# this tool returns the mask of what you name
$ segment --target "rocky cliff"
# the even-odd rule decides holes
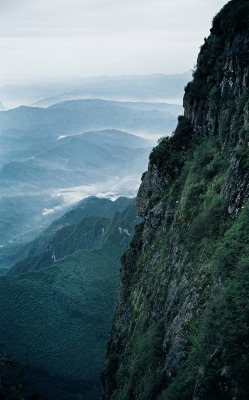
[[[185,89],[184,104],[185,115],[180,117],[173,137],[162,139],[151,154],[148,170],[143,176],[136,203],[138,214],[144,218],[144,222],[137,226],[135,235],[127,252],[123,254],[119,297],[113,322],[111,338],[108,344],[106,363],[101,378],[102,400],[111,400],[161,400],[248,399],[249,393],[249,268],[249,208],[247,201],[249,194],[249,133],[248,129],[249,103],[249,0],[231,0],[214,19],[210,35],[201,48],[192,80]]]

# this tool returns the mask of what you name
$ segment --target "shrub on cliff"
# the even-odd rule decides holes
[[[193,131],[190,120],[183,116],[178,116],[178,124],[176,129],[174,133],[171,137],[164,137],[159,140],[158,146],[153,149],[150,158],[150,163],[156,165],[160,172],[167,174],[172,178],[178,175],[184,163],[186,157],[186,153],[191,144],[191,140],[193,136]]]

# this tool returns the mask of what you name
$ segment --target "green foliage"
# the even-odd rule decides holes
[[[138,337],[132,336],[133,344],[135,352],[130,354],[127,363],[120,370],[116,378],[117,382],[117,388],[124,380],[125,375],[125,385],[123,391],[116,390],[113,395],[116,400],[120,400],[124,398],[128,398],[131,388],[137,387],[137,392],[140,392],[139,399],[142,400],[154,400],[162,389],[165,378],[163,371],[164,365],[164,353],[162,349],[162,343],[165,331],[163,319],[161,319],[156,322],[153,322],[146,327],[146,329],[141,329]],[[110,363],[109,358],[106,365],[108,373]],[[113,353],[111,357],[115,359],[115,355]],[[113,369],[114,364],[112,364]]]
[[[249,28],[249,23],[248,17],[249,11],[249,5],[248,0],[231,0],[223,7],[221,11],[217,14],[213,20],[213,26],[211,30],[211,33],[221,36],[223,40],[228,40],[233,35],[241,32]]]
[[[146,230],[146,240],[140,238],[145,223],[140,225],[131,245],[131,251],[122,256],[122,299],[124,303],[119,305],[119,318],[115,320],[115,327],[122,336],[122,344],[121,348],[109,346],[108,355],[113,359],[112,372],[105,382],[115,382],[109,398],[116,400],[130,398],[164,400],[191,400],[194,396],[207,399],[231,400],[238,395],[238,399],[246,399],[249,395],[246,375],[248,359],[248,328],[249,324],[247,303],[249,278],[247,274],[249,239],[249,215],[247,207],[241,212],[239,218],[233,222],[228,212],[228,206],[222,198],[222,187],[228,168],[227,162],[228,140],[231,133],[231,124],[237,129],[233,136],[238,138],[241,126],[246,127],[246,118],[243,114],[248,102],[241,101],[226,101],[222,134],[197,139],[188,126],[189,120],[183,119],[178,122],[183,124],[171,138],[163,138],[152,152],[150,161],[158,167],[160,176],[169,182],[164,193],[159,200],[164,203],[167,217],[164,221],[165,225],[158,227],[150,237]],[[175,334],[179,332],[188,340],[174,374],[167,376],[162,361],[156,362],[150,376],[147,371],[150,361],[162,357],[165,363],[168,349],[172,349]],[[154,316],[164,318],[164,333],[161,337],[153,333],[158,342],[149,336]],[[189,310],[199,304],[193,311],[193,322],[175,331],[175,326],[189,317]],[[219,90],[214,87],[210,101],[219,101]],[[241,161],[247,157],[247,148],[242,151],[236,150],[237,156]],[[127,323],[122,322],[122,310],[125,316],[129,315]],[[144,349],[152,346],[148,359]],[[240,172],[245,173],[248,169],[245,163]],[[151,199],[159,199],[151,192]],[[188,283],[180,289],[185,279]],[[190,293],[195,293],[193,301]]]
[[[221,105],[221,92],[220,88],[216,85],[214,85],[210,91],[209,99],[210,103],[214,103],[219,106]]]
[[[25,366],[19,365],[12,355],[7,353],[0,354],[0,400],[38,400],[40,397],[40,395],[34,394],[26,396],[23,392],[23,381],[25,377],[25,370],[26,370]]]
[[[237,263],[240,258],[247,254],[248,250],[249,242],[249,227],[248,223],[249,219],[249,211],[247,206],[240,215],[238,219],[226,233],[218,249],[215,259],[215,264],[219,274],[223,279],[229,276],[236,266]]]
[[[164,362],[170,342],[170,333],[184,301],[184,294],[180,293],[171,299],[170,311],[167,317],[167,328],[159,329],[151,321],[149,316],[156,303],[159,310],[157,293],[160,293],[160,301],[164,311],[168,292],[168,285],[173,276],[177,277],[177,272],[169,270],[172,254],[169,250],[174,239],[172,229],[166,232],[158,229],[149,246],[132,261],[123,258],[125,276],[133,275],[134,280],[129,276],[129,282],[123,279],[123,284],[128,286],[126,302],[130,307],[130,330],[124,336],[123,343],[129,336],[129,344],[123,360],[117,369],[117,355],[121,351],[113,347],[109,354],[115,361],[112,365],[112,371],[109,377],[116,385],[110,398],[117,400],[133,397],[135,392],[138,399],[177,400],[192,400],[195,391],[196,379],[199,384],[196,388],[205,398],[231,400],[235,395],[244,400],[249,393],[247,379],[249,323],[248,298],[248,284],[249,208],[245,208],[234,224],[228,215],[227,207],[217,189],[224,178],[224,164],[219,148],[219,142],[203,139],[185,164],[181,172],[185,177],[185,183],[182,188],[180,203],[172,223],[174,227],[177,220],[181,222],[181,238],[178,250],[178,258],[184,257],[188,249],[188,259],[192,264],[189,291],[195,287],[202,265],[209,265],[202,273],[202,287],[206,290],[198,294],[205,305],[211,294],[212,300],[205,311],[205,306],[197,311],[194,324],[192,324],[187,354],[175,376],[170,378],[165,375]],[[221,168],[217,168],[213,174],[206,176],[206,169],[220,160]],[[161,253],[155,265],[151,256],[156,253],[158,248]],[[221,289],[213,284],[221,280],[227,282]],[[139,247],[139,234],[135,244]],[[188,215],[185,221],[182,215]],[[159,323],[163,324],[164,317]]]
[[[248,370],[249,328],[249,305],[248,301],[249,285],[249,269],[248,271],[249,256],[240,259],[233,273],[226,286],[222,291],[220,295],[221,301],[217,310],[219,324],[218,329],[220,335],[219,340],[221,348],[223,349],[221,357],[221,364],[227,367],[226,373],[228,378],[232,379],[236,386],[232,389],[237,389],[239,398],[246,399],[249,394]]]
[[[200,51],[197,62],[197,66],[193,72],[193,81],[187,85],[185,91],[188,96],[191,103],[200,100],[208,100],[213,105],[220,108],[224,105],[224,99],[221,99],[221,91],[220,86],[223,76],[222,71],[225,64],[225,60],[223,57],[223,53],[229,40],[234,39],[235,35],[243,33],[247,36],[249,24],[249,5],[248,0],[230,0],[213,19],[213,25],[211,31],[212,35],[207,39],[206,39]],[[248,53],[242,46],[240,53],[240,60],[247,64],[248,61]]]
[[[237,157],[240,161],[241,166],[244,171],[248,169],[249,165],[249,149],[247,145],[243,145],[245,146],[241,146],[235,149],[235,153]]]
[[[248,293],[249,289],[248,251],[249,245],[249,207],[247,206],[240,215],[237,221],[231,227],[227,226],[226,233],[215,236],[218,243],[213,259],[213,272],[217,279],[222,279],[223,284],[212,288],[212,296],[207,309],[203,312],[198,311],[192,329],[190,354],[183,367],[172,382],[168,383],[158,399],[163,400],[191,400],[196,389],[195,395],[201,394],[203,399],[212,399],[231,400],[235,397],[242,400],[246,400],[249,394],[248,373],[249,319]],[[199,383],[196,387],[196,378]],[[202,232],[198,233],[203,236]]]
[[[91,251],[83,250],[58,262],[54,266],[35,273],[23,274],[20,278],[2,277],[0,281],[1,291],[1,300],[4,306],[1,312],[1,330],[0,339],[6,350],[15,353],[22,361],[27,361],[32,369],[48,371],[49,375],[64,377],[64,381],[69,380],[81,382],[87,382],[93,387],[97,380],[103,361],[105,346],[110,328],[118,286],[118,254],[116,258],[107,256],[104,251]],[[9,329],[10,325],[14,331],[9,338]]]
[[[111,326],[111,320],[118,292],[119,280],[120,256],[127,247],[132,237],[135,224],[141,219],[137,218],[134,201],[129,201],[129,205],[121,212],[116,212],[113,218],[109,219],[99,216],[89,216],[77,224],[69,226],[58,232],[51,244],[61,256],[66,255],[48,267],[35,272],[24,273],[17,277],[7,276],[1,276],[0,281],[1,323],[0,340],[5,350],[14,354],[22,361],[28,363],[33,374],[29,380],[29,387],[37,387],[38,392],[47,395],[47,387],[49,387],[51,399],[63,399],[74,400],[76,396],[82,394],[86,400],[92,400],[98,397],[98,391],[93,388],[97,385],[100,372],[104,361],[105,348]],[[39,378],[34,381],[35,370]],[[65,388],[59,392],[57,385]],[[11,336],[9,330],[11,326]]]
[[[243,187],[245,198],[247,194],[249,160],[248,155],[249,128],[248,95],[236,94],[237,86],[229,85],[230,73],[238,76],[246,71],[249,61],[248,52],[249,0],[231,0],[214,19],[211,35],[202,46],[192,81],[185,89],[185,101],[188,106],[187,113],[195,116],[194,125],[185,117],[180,117],[177,129],[172,137],[161,139],[151,154],[150,162],[157,167],[161,186],[160,196],[151,190],[147,216],[145,222],[135,236],[130,249],[122,259],[122,295],[114,321],[114,337],[122,337],[120,346],[112,340],[106,357],[116,357],[112,372],[105,383],[110,388],[109,399],[191,400],[195,398],[206,400],[246,400],[249,396],[248,370],[249,328],[249,308],[248,304],[249,282],[249,205],[238,209],[239,215],[235,220],[229,213],[229,204],[223,200],[230,189],[236,194],[237,187]],[[152,207],[158,200],[163,205],[162,224],[155,222],[156,216]],[[196,137],[192,127],[208,127],[209,134],[205,137]],[[150,333],[161,318],[164,323],[164,334]],[[228,165],[235,154],[238,160],[234,175]],[[224,70],[228,71],[228,59],[233,62],[233,68],[224,79]],[[155,360],[150,376],[147,371],[151,360]]]
[[[90,197],[81,201],[77,206],[54,222],[34,240],[26,245],[18,247],[12,258],[20,259],[9,272],[10,275],[16,275],[30,271],[37,270],[50,266],[54,260],[54,254],[48,249],[53,247],[53,251],[59,251],[55,258],[58,259],[78,249],[89,248],[97,246],[99,241],[101,241],[102,229],[107,225],[107,219],[114,217],[115,213],[119,211],[123,211],[132,201],[132,199],[121,197],[114,202],[108,199],[103,199],[94,197]],[[74,224],[74,229],[71,228]]]
[[[201,211],[206,205],[207,202],[209,206],[215,202],[216,197],[220,192],[224,179],[225,163],[220,150],[219,141],[214,137],[210,137],[212,138],[199,140],[199,143],[194,147],[193,154],[189,156],[190,159],[185,164],[183,170],[184,175],[183,186],[181,193],[181,199],[179,213],[179,217],[182,223],[187,223],[189,228],[190,223]]]
[[[194,211],[195,205],[200,206],[201,202],[202,202],[203,196],[206,191],[206,185],[201,181],[199,182],[194,182],[190,184],[187,188],[185,196],[185,204],[186,210],[190,211],[190,210]]]
[[[191,400],[193,396],[193,380],[188,379],[188,375],[186,370],[184,370],[180,372],[180,373],[173,381],[172,380],[166,390],[165,388],[158,397],[158,400],[177,400],[175,399],[184,400]]]
[[[197,315],[192,329],[193,335],[190,356],[183,370],[178,375],[174,383],[165,391],[166,399],[173,399],[170,394],[174,388],[178,388],[175,392],[175,399],[181,398],[192,399],[191,389],[196,378],[200,385],[198,389],[204,398],[224,399],[231,400],[235,397],[244,400],[249,396],[248,374],[249,322],[248,293],[249,286],[248,263],[249,234],[248,230],[249,220],[249,211],[247,206],[240,215],[237,221],[231,226],[227,225],[225,233],[216,235],[217,246],[211,261],[213,273],[216,280],[222,280],[223,284],[213,288],[211,299],[207,308],[204,312]],[[222,226],[218,217],[218,230]]]
[[[236,101],[236,106],[239,113],[242,113],[243,112],[246,105],[248,101],[248,98],[245,96],[241,97]]]
[[[188,236],[188,240],[189,246],[196,246],[198,242],[205,238],[211,240],[215,240],[223,234],[223,221],[227,219],[228,215],[227,211],[227,207],[221,196],[214,203],[203,211],[204,212],[199,213],[197,217],[193,219],[189,229]]]
[[[219,174],[224,170],[225,166],[224,160],[222,159],[221,154],[219,142],[216,137],[212,137],[207,140],[204,139],[196,148],[194,155],[194,159],[192,163],[192,171],[198,174],[199,180],[204,179],[204,181],[208,181],[213,178],[218,174]]]
[[[173,136],[169,137],[162,138],[159,142],[158,146],[153,149],[150,158],[150,163],[155,164],[161,173],[169,175],[170,178],[173,178],[178,175],[182,167],[183,167],[186,156],[187,151],[190,147],[193,134],[193,131],[191,123],[186,117],[180,116],[178,119],[178,124]]]

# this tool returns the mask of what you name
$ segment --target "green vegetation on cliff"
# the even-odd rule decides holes
[[[175,133],[171,138],[163,138],[151,153],[148,171],[143,176],[137,199],[137,212],[145,221],[137,228],[129,249],[122,257],[121,289],[113,323],[112,335],[108,344],[106,364],[101,377],[102,400],[220,400],[244,400],[249,398],[248,370],[249,326],[249,277],[248,273],[249,251],[249,160],[248,139],[249,91],[247,78],[249,69],[249,22],[249,2],[231,0],[215,18],[210,35],[201,50],[193,80],[186,88],[184,100],[185,116],[180,118]]]

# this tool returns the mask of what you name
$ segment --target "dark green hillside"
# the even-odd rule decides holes
[[[126,249],[133,234],[134,226],[139,220],[135,212],[134,201],[122,212],[117,212],[113,218],[106,218],[94,215],[87,217],[79,224],[66,227],[59,232],[52,243],[57,244],[56,251],[60,252],[61,259],[48,268],[44,268],[40,271],[23,274],[18,277],[4,276],[0,277],[0,319],[1,323],[0,336],[0,341],[3,345],[3,350],[13,353],[18,361],[29,364],[30,370],[28,377],[23,378],[31,383],[31,389],[39,392],[44,399],[76,399],[77,393],[83,395],[83,399],[93,399],[98,398],[98,377],[103,364],[106,341],[108,340],[112,316],[117,295],[120,260],[121,253]],[[65,387],[64,394],[60,393],[61,387],[60,380],[64,382]],[[119,199],[118,203],[122,206],[124,199]],[[101,228],[101,236],[97,228]]]
[[[54,261],[54,257],[49,253],[46,250],[58,231],[58,241],[62,233],[60,231],[67,226],[79,223],[82,219],[92,215],[98,215],[108,218],[112,218],[117,211],[122,211],[133,201],[129,198],[121,197],[114,201],[104,198],[89,197],[80,202],[71,210],[55,221],[33,241],[24,245],[14,246],[10,246],[5,249],[2,249],[2,255],[3,259],[2,264],[8,267],[15,265],[19,260],[20,262],[12,269],[8,273],[15,275],[18,271],[26,272],[30,269],[33,270],[43,268],[50,265]],[[68,254],[68,248],[66,245],[65,249],[66,253],[64,255]],[[87,230],[86,229],[82,235],[87,235]],[[80,235],[78,240],[82,240]],[[66,235],[63,239],[67,240]],[[93,247],[93,242],[90,246]],[[61,258],[57,256],[56,259]],[[83,248],[87,248],[84,245]]]
[[[249,151],[248,147],[249,131],[249,84],[248,80],[249,62],[249,1],[231,0],[214,19],[211,34],[201,49],[193,79],[186,87],[184,99],[185,114],[178,121],[178,125],[172,138],[163,138],[151,154],[148,170],[143,176],[136,202],[138,214],[145,219],[138,227],[128,250],[123,256],[119,299],[115,313],[111,338],[108,344],[106,363],[101,379],[103,400],[243,400],[249,399],[249,270]]]
[[[99,246],[102,237],[110,222],[111,221],[101,216],[96,215],[90,216],[84,219],[78,224],[65,227],[59,230],[48,246],[45,252],[39,255],[29,257],[21,261],[11,268],[8,275],[17,275],[31,271],[39,270],[50,266],[54,262],[81,249],[91,249]]]

